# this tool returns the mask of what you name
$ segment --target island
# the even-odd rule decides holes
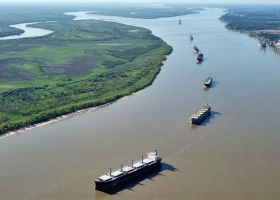
[[[125,25],[117,23],[92,20],[75,21],[70,20],[48,22],[35,24],[31,26],[52,30],[54,33],[41,37],[27,38],[15,40],[0,40],[0,133],[3,134],[9,131],[13,131],[36,124],[52,120],[58,117],[84,109],[100,106],[136,92],[152,84],[168,54],[172,53],[172,47],[168,45],[161,39],[153,35],[150,30],[138,27]]]
[[[123,97],[134,93],[152,84],[168,54],[172,53],[172,48],[161,39],[153,35],[150,30],[138,27],[125,25],[117,23],[92,20],[75,21],[73,16],[62,14],[66,12],[86,11],[101,15],[111,15],[124,17],[152,19],[199,13],[202,8],[187,4],[147,4],[140,6],[135,4],[103,3],[90,3],[86,4],[70,3],[60,5],[49,3],[20,3],[16,4],[2,4],[0,8],[1,15],[0,30],[0,37],[22,34],[23,30],[9,26],[14,24],[38,22],[27,26],[47,29],[54,32],[42,37],[27,38],[12,40],[0,40],[0,135],[10,132],[19,132],[38,125],[74,115],[82,110],[93,108],[113,102]]]

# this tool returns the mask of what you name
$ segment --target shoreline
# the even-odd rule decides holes
[[[144,92],[149,86],[146,87],[129,95],[121,97],[121,98],[111,102],[98,106],[97,106],[90,108],[79,110],[75,112],[60,116],[42,123],[35,124],[22,128],[12,131],[10,131],[1,135],[0,136],[0,140],[16,135],[41,127],[55,123],[77,116],[97,110],[110,105],[118,101],[119,100],[127,98],[130,96],[135,96],[140,94]]]
[[[279,51],[280,49],[279,47],[278,49],[276,45],[274,45],[278,42],[276,41],[272,41],[268,38],[264,37],[263,38],[256,35],[254,35],[254,33],[267,32],[272,32],[280,34],[280,30],[275,29],[271,29],[267,30],[266,29],[262,30],[239,30],[226,27],[224,27],[228,30],[241,33],[241,34],[245,34],[250,37],[255,38],[258,40],[260,39],[264,39],[269,42],[269,45],[268,46],[272,47],[274,51]],[[224,20],[220,19],[221,23],[222,22],[227,24],[230,23]]]
[[[152,85],[157,76],[160,72],[162,67],[167,59],[167,56],[171,54],[173,50],[172,46],[170,50],[170,51],[165,54],[163,59],[159,67],[159,69],[154,75],[154,76],[150,82],[151,83],[149,83],[145,85],[137,91],[125,96],[123,96],[110,102],[105,103],[105,104],[89,108],[82,109],[71,113],[59,116],[44,122],[37,123],[24,127],[14,130],[8,131],[5,133],[0,134],[0,140],[5,138],[20,134],[27,131],[33,130],[33,129],[48,125],[54,123],[82,114],[96,110],[109,105],[119,100],[132,96],[140,94],[148,87]],[[28,24],[32,24],[37,23],[35,22],[33,23],[25,23]]]
[[[167,53],[169,54],[164,55],[164,59],[159,67],[159,69],[157,73],[154,76],[150,83],[146,85],[142,88],[137,91],[130,94],[122,97],[111,102],[106,103],[102,105],[84,109],[76,111],[75,112],[60,116],[41,123],[35,124],[25,127],[16,130],[5,132],[7,133],[0,134],[0,140],[20,134],[43,126],[49,125],[53,123],[59,122],[63,120],[67,119],[86,113],[91,112],[95,110],[99,109],[114,103],[118,101],[119,100],[127,98],[130,96],[135,96],[140,94],[144,92],[147,88],[153,84],[157,76],[160,72],[162,67],[166,61],[168,56],[173,52],[173,48],[171,48],[170,52]]]

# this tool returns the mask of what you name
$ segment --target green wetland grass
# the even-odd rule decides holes
[[[43,37],[29,38],[14,40],[0,41],[0,134],[35,124],[48,121],[62,115],[67,114],[83,109],[101,105],[111,102],[144,88],[150,85],[159,72],[166,55],[171,54],[172,48],[159,38],[153,35],[147,29],[110,22],[104,22],[91,20],[83,21],[65,21],[40,23],[31,26],[54,30],[52,34]]]

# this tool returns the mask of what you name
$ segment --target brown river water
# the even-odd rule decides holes
[[[198,14],[151,20],[90,16],[79,12],[79,19],[98,18],[148,28],[157,36],[173,46],[174,50],[165,63],[153,84],[139,94],[130,96],[102,108],[55,123],[1,139],[0,144],[0,200],[7,200],[66,200],[120,199],[124,200],[137,199],[240,200],[280,199],[280,110],[277,106],[280,101],[279,87],[280,83],[280,58],[271,47],[259,50],[256,39],[238,32],[231,31],[224,28],[225,24],[218,19],[224,12],[220,9],[207,9]],[[156,148],[163,158],[161,171],[146,176],[111,194],[94,190],[94,178],[106,173],[110,167],[115,168],[122,164],[129,164],[131,159],[139,159],[141,155]],[[212,116],[199,126],[190,126],[189,118],[203,103],[208,103],[212,108]],[[196,64],[197,55],[191,50],[195,44],[204,54],[204,63]],[[211,75],[214,81],[212,88],[206,91],[202,87],[204,80]],[[189,41],[189,34],[193,34],[194,40]],[[180,18],[183,24],[177,24]]]

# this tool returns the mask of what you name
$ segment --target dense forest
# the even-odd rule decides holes
[[[226,28],[239,31],[246,32],[250,35],[268,41],[276,41],[280,39],[280,6],[260,6],[253,5],[249,6],[233,6],[228,9],[226,14],[221,17],[221,20],[227,23]]]

